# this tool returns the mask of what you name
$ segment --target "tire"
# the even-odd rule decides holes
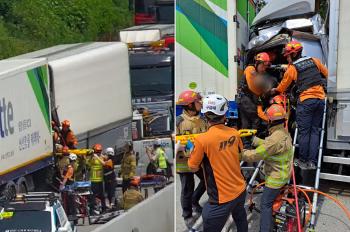
[[[21,182],[18,187],[18,193],[27,193],[28,191],[25,183],[23,182]]]

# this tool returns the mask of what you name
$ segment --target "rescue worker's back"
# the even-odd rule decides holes
[[[209,197],[209,202],[217,204],[225,203],[234,199],[240,195],[245,189],[245,182],[240,169],[239,153],[243,146],[237,130],[227,127],[221,123],[210,127],[208,131],[196,137],[194,144],[194,149],[191,155],[191,157],[188,163],[190,168],[195,168],[199,166],[202,159],[205,171],[207,183],[207,190]]]

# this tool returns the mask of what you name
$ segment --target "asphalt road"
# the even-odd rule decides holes
[[[77,226],[77,231],[80,232],[90,232],[102,225],[103,224],[98,224],[88,225],[87,220],[86,218],[85,220],[85,224],[82,224],[82,220],[80,218],[79,223]],[[117,190],[118,202],[122,202],[122,193],[121,188],[117,188]],[[154,192],[153,188],[148,188],[148,195],[151,196],[155,193]],[[144,195],[144,190],[142,190],[143,192]]]
[[[350,219],[348,219],[343,211],[333,202],[321,196],[318,202],[319,211],[317,212],[316,225],[315,231],[320,232],[346,232],[350,231]],[[350,184],[346,183],[330,181],[321,180],[320,185],[320,190],[338,199],[345,205],[347,209],[350,209]],[[176,223],[177,227],[176,232],[183,232],[188,231],[181,216],[182,211],[180,201],[180,194],[181,188],[178,175],[176,179],[177,183],[176,188]],[[249,231],[255,232],[259,231],[259,216],[260,216],[257,212],[253,211],[253,213],[247,213],[248,215]],[[259,207],[259,201],[261,194],[254,195],[254,200]],[[206,192],[201,199],[201,204],[203,205],[207,199]],[[235,229],[228,231],[236,231]]]

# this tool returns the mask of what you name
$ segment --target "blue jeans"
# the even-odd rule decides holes
[[[325,104],[324,100],[318,99],[307,99],[302,102],[298,102],[297,107],[296,114],[296,118],[298,126],[298,132],[299,154],[299,159],[305,162],[310,161],[317,163],[318,156],[318,152],[320,140],[320,130],[323,114]]]
[[[280,189],[275,189],[269,188],[265,186],[264,189],[261,199],[261,207],[260,226],[260,232],[268,232],[272,231],[272,208],[274,201],[280,192]]]
[[[204,207],[202,212],[203,222],[203,232],[216,232],[221,231],[225,224],[230,214],[231,214],[235,222],[237,228],[237,232],[248,232],[248,227],[247,216],[246,211],[244,207],[246,193],[245,190],[242,194],[235,199],[229,202],[222,204],[211,204],[207,202]]]

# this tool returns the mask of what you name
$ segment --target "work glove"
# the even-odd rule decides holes
[[[192,151],[194,147],[194,144],[189,140],[188,139],[186,146],[185,145],[185,150],[189,152],[193,152]]]
[[[252,141],[252,146],[254,147],[258,147],[260,144],[262,139],[258,138],[257,136],[253,136]]]
[[[179,151],[183,151],[185,148],[185,146],[181,145],[180,141],[178,141],[175,145],[175,154],[179,152]]]

